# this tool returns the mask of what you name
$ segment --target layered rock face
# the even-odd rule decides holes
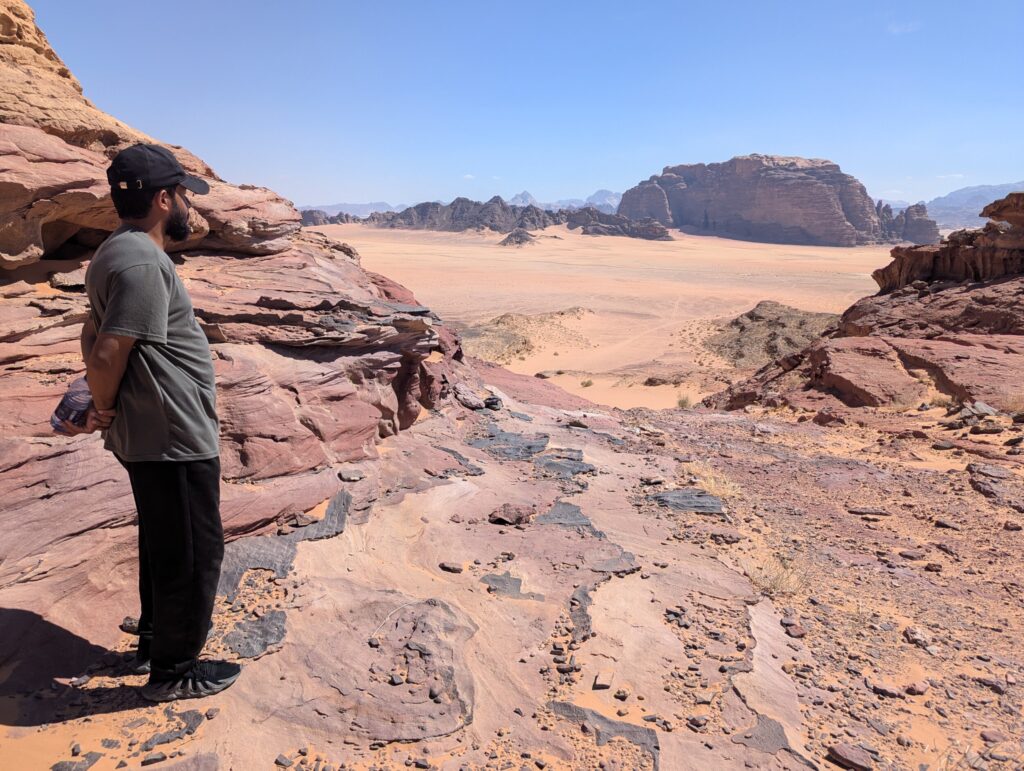
[[[304,226],[319,226],[331,224],[346,224],[360,222],[360,218],[344,212],[340,212],[334,215],[331,215],[324,211],[316,209],[305,209],[300,212],[301,218],[301,224]]]
[[[649,240],[673,240],[663,224],[652,218],[636,221],[620,215],[603,213],[592,206],[568,212],[567,223],[569,229],[581,228],[584,235],[610,235],[631,237]]]
[[[379,440],[410,426],[421,412],[441,400],[452,360],[461,356],[457,340],[401,286],[362,269],[354,249],[320,236],[300,233],[300,216],[291,204],[268,189],[224,183],[200,160],[172,146],[184,165],[209,179],[211,194],[197,197],[191,215],[192,237],[178,247],[178,269],[212,345],[218,379],[224,485],[224,524],[229,537],[275,525],[314,507],[340,490],[337,463],[375,457]],[[48,418],[68,383],[83,371],[78,338],[87,310],[83,271],[96,247],[118,223],[104,174],[110,158],[122,146],[152,139],[94,109],[36,26],[30,10],[18,0],[0,2],[0,393],[6,406],[0,443],[0,523],[6,535],[0,544],[0,582],[6,606],[30,605],[42,613],[70,612],[73,621],[99,589],[90,571],[111,571],[135,559],[115,532],[132,522],[133,508],[124,472],[94,437],[64,438],[51,434]],[[59,578],[80,563],[87,552],[90,567],[60,589]],[[33,582],[43,573],[59,579],[44,586]]]
[[[707,400],[710,405],[734,409],[754,402],[812,406],[833,398],[848,406],[913,406],[939,397],[961,403],[979,400],[1003,410],[1019,410],[1023,406],[1021,384],[1024,373],[1024,194],[1013,194],[986,207],[983,213],[994,220],[980,230],[954,232],[938,246],[897,247],[892,250],[893,262],[873,273],[881,293],[858,301],[842,315],[835,330],[799,352],[770,363],[751,378]]]
[[[940,236],[937,224],[928,217],[927,209],[924,204],[914,204],[894,215],[891,206],[880,201],[876,205],[876,211],[884,238],[889,241],[905,241],[915,244],[934,244],[939,242]]]
[[[875,206],[864,187],[856,178],[842,172],[837,164],[824,160],[754,154],[735,158],[723,163],[671,166],[623,194],[617,213],[632,219],[652,218],[667,226],[741,239],[765,242],[846,246],[890,240],[902,240],[902,231],[897,239],[883,232]]]

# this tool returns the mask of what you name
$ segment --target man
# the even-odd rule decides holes
[[[82,347],[93,404],[83,427],[64,424],[70,434],[104,429],[105,448],[112,451],[128,472],[138,515],[139,533],[140,636],[137,660],[143,672],[148,659],[150,675],[141,695],[154,702],[210,695],[231,686],[241,671],[236,663],[198,659],[209,631],[223,552],[223,534],[219,511],[220,470],[214,375],[209,345],[194,315],[191,300],[163,246],[168,242],[188,239],[189,193],[207,194],[207,182],[187,174],[170,151],[161,146],[141,144],[122,150],[106,172],[121,224],[99,248],[88,266],[86,285],[91,311],[82,331]]]

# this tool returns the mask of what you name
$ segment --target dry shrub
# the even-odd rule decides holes
[[[697,478],[699,487],[712,495],[722,498],[735,498],[741,494],[741,488],[735,483],[714,469],[707,462],[699,461],[680,465],[680,473],[687,475],[691,475]]]
[[[685,395],[677,397],[677,408],[682,410],[689,409],[692,405],[690,397]]]
[[[1024,386],[1007,392],[1006,395],[999,400],[999,404],[1004,412],[1012,414],[1020,412],[1024,412]]]
[[[769,598],[773,598],[804,593],[809,582],[806,572],[798,562],[778,555],[772,555],[766,558],[750,559],[741,561],[740,565],[745,574],[760,594]]]

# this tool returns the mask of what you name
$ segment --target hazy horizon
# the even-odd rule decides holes
[[[280,14],[260,5],[226,2],[210,5],[184,0],[172,9],[141,4],[127,13],[112,0],[74,4],[41,0],[33,3],[41,27],[97,107],[166,142],[189,147],[229,181],[270,187],[300,204],[384,201],[398,205],[463,196],[478,200],[527,190],[542,201],[584,197],[601,188],[621,192],[672,164],[717,162],[752,153],[828,158],[862,181],[875,199],[929,200],[963,187],[1024,180],[1024,155],[1015,132],[1024,117],[1018,77],[1024,57],[1018,47],[999,45],[983,32],[997,19],[1000,29],[1022,28],[1024,5],[1006,0],[989,3],[983,14],[957,3],[911,2],[848,7],[798,2],[775,8],[754,2],[688,9],[666,1],[627,7],[605,2],[579,7],[520,4],[497,26],[466,1],[434,6],[401,2],[387,7],[313,2]]]

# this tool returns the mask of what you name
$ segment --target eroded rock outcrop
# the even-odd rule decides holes
[[[270,527],[315,507],[341,489],[336,464],[376,457],[378,441],[411,425],[423,411],[445,398],[452,364],[462,356],[457,339],[403,287],[362,269],[354,249],[319,235],[300,232],[300,216],[290,203],[264,187],[228,185],[193,155],[171,146],[184,165],[209,180],[211,194],[197,197],[191,215],[192,237],[177,247],[178,268],[211,343],[218,380],[224,479],[224,521],[229,537]],[[0,582],[6,606],[30,606],[43,614],[67,614],[71,627],[101,590],[88,576],[123,567],[135,555],[116,534],[133,520],[133,507],[123,471],[93,437],[63,438],[52,434],[47,420],[68,382],[83,370],[78,338],[87,310],[82,276],[91,254],[118,222],[104,174],[110,157],[126,144],[153,140],[95,109],[35,25],[31,10],[18,0],[0,1],[0,306],[0,395],[10,407],[0,419],[0,493],[5,501],[0,521],[6,536],[0,546]],[[89,554],[86,572],[73,572]],[[55,577],[43,590],[39,575]]]
[[[940,244],[893,248],[893,262],[872,274],[880,288],[879,294],[859,300],[843,314],[834,330],[800,352],[779,358],[748,379],[705,401],[711,405],[734,409],[754,402],[815,406],[824,395],[850,406],[912,406],[935,399],[950,399],[959,403],[980,400],[1003,410],[1021,409],[1020,381],[1024,376],[1024,194],[1013,194],[986,207],[984,214],[995,219],[980,230],[954,232]]]
[[[903,240],[903,231],[896,238],[883,232],[875,206],[862,184],[856,178],[842,172],[837,164],[826,160],[753,154],[720,163],[671,166],[623,194],[617,213],[631,219],[652,218],[667,226],[727,237],[766,242],[847,246],[889,240]],[[915,211],[911,232],[918,233],[921,227]]]
[[[340,212],[336,214],[332,215],[322,210],[314,209],[304,209],[300,212],[301,218],[301,224],[304,226],[319,226],[331,224],[346,224],[360,222],[360,218],[345,212]]]
[[[891,241],[906,241],[911,243],[924,245],[938,243],[940,239],[939,229],[935,221],[929,217],[926,206],[921,203],[909,206],[894,215],[890,205],[878,200],[876,210],[884,240]]]
[[[648,218],[637,221],[621,215],[604,213],[591,206],[571,211],[567,214],[567,224],[570,229],[581,228],[584,235],[607,235],[631,237],[649,240],[673,240],[664,224],[652,218]]]
[[[838,320],[838,315],[805,311],[767,300],[758,303],[754,308],[723,325],[721,331],[709,337],[704,343],[707,348],[727,359],[738,368],[756,368],[799,351],[818,338]]]

